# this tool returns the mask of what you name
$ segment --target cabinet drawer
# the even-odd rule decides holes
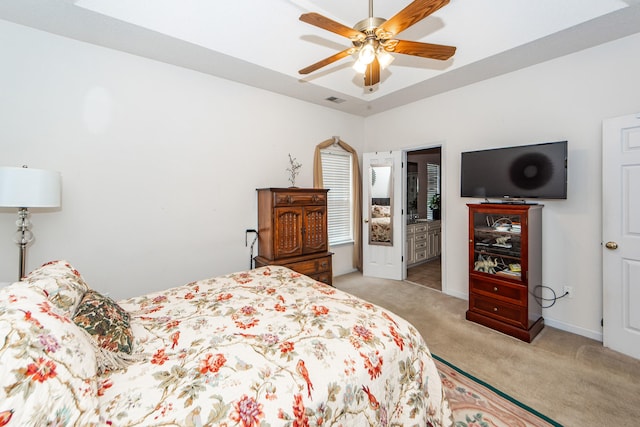
[[[420,234],[415,234],[415,240],[416,242],[424,240],[427,240],[427,233],[422,233]]]
[[[326,205],[326,193],[313,193],[305,192],[307,193],[285,192],[274,193],[274,206],[278,207],[279,206],[306,205]]]
[[[526,306],[528,299],[526,286],[521,286],[504,283],[491,282],[474,278],[469,278],[469,289],[470,293],[476,293],[498,300],[523,306]]]
[[[416,262],[421,261],[427,259],[427,253],[426,249],[422,249],[424,250],[416,250],[414,260]]]
[[[426,224],[421,224],[419,225],[415,225],[414,231],[415,233],[419,233],[426,232],[428,227]]]
[[[331,263],[331,259],[329,256],[320,258],[287,264],[285,266],[299,273],[311,276],[320,273],[330,271]]]
[[[527,310],[523,307],[511,304],[491,298],[488,298],[470,293],[469,298],[470,310],[474,311],[499,320],[508,323],[524,328],[528,328]]]
[[[322,272],[322,273],[310,275],[311,278],[317,281],[325,283],[329,285],[332,285],[332,274],[329,272]]]

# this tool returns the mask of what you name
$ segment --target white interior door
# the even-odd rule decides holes
[[[407,155],[401,151],[363,153],[363,187],[362,191],[363,201],[363,275],[390,279],[403,280],[404,264],[403,258],[404,250],[403,190],[403,156]]]
[[[640,358],[640,114],[636,114],[603,121],[603,344],[612,349],[636,358]]]

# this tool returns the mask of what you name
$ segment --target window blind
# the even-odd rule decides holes
[[[326,150],[322,150],[321,155],[323,182],[324,188],[329,189],[328,196],[328,236],[330,245],[334,245],[351,242],[353,241],[352,210],[352,167],[351,154],[343,151]]]
[[[440,193],[440,165],[438,164],[427,163],[427,201],[428,205],[433,195]],[[428,207],[427,212],[427,219],[433,220],[433,210]]]

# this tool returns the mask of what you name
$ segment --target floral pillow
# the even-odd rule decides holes
[[[0,335],[2,342],[0,349],[0,409],[3,425],[28,425],[33,426],[68,425],[99,426],[99,395],[95,352],[89,338],[49,300],[43,289],[25,286],[20,281],[0,290]]]
[[[69,317],[73,315],[82,297],[89,287],[84,280],[78,271],[71,266],[67,261],[61,260],[47,263],[27,275],[21,282],[26,286],[36,287],[44,290],[49,300],[59,308]]]
[[[82,328],[92,337],[95,342],[98,353],[98,367],[100,371],[124,368],[133,358],[128,356],[133,353],[133,335],[131,327],[129,314],[110,298],[94,290],[88,290],[84,295],[74,315],[73,320],[78,326]]]

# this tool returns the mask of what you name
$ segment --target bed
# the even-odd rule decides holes
[[[0,355],[0,425],[57,425],[170,426],[452,426],[450,410],[437,372],[428,349],[416,328],[391,312],[283,267],[271,266],[203,280],[159,292],[115,302],[90,288],[77,271],[64,260],[45,265],[20,282],[0,290],[0,332],[6,336]]]

